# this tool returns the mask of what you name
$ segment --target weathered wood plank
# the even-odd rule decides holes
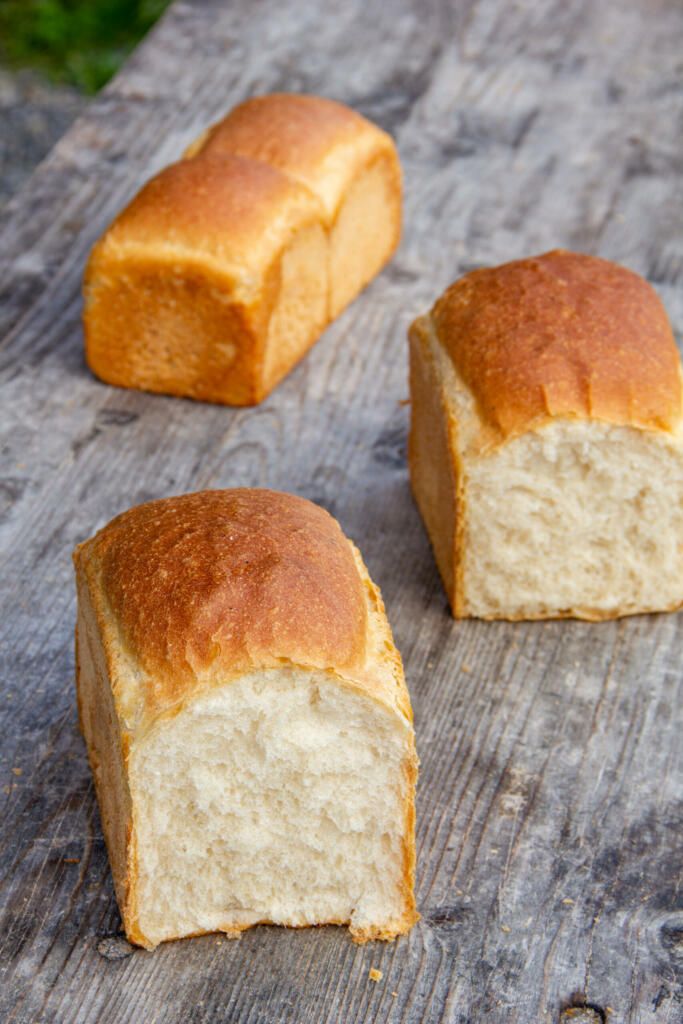
[[[165,1022],[556,1021],[569,1004],[593,1003],[593,1020],[675,1023],[683,1018],[681,864],[681,616],[646,617],[601,625],[452,623],[407,482],[404,453],[407,422],[405,330],[410,318],[463,270],[560,245],[596,251],[649,275],[666,302],[679,335],[683,326],[683,97],[680,86],[683,13],[677,0],[507,4],[486,0],[300,5],[272,0],[227,5],[178,3],[3,213],[0,252],[0,362],[3,430],[0,529],[3,571],[0,840],[0,1018],[15,1022]],[[331,509],[359,545],[383,590],[413,695],[420,754],[418,895],[423,919],[407,940],[358,948],[336,929],[290,933],[261,927],[234,943],[213,936],[135,953],[122,940],[85,754],[77,731],[73,692],[71,547],[122,508],[166,493],[237,484],[274,486],[306,495]],[[261,408],[238,411],[106,388],[88,376],[81,354],[79,281],[88,248],[126,198],[213,118],[249,93],[280,88],[320,92],[346,100],[396,134],[406,173],[406,232],[398,257]],[[384,971],[381,983],[368,981],[371,965]]]

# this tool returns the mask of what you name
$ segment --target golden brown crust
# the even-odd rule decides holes
[[[128,253],[123,250],[115,256],[94,256],[88,267],[85,282],[86,305],[84,323],[86,361],[94,374],[111,384],[237,405],[256,404],[265,395],[264,368],[266,337],[266,315],[277,297],[277,269],[265,279],[260,297],[249,303],[230,303],[219,300],[232,291],[233,281],[217,268],[183,260],[182,274],[177,274],[178,254],[168,253],[166,259],[147,251]],[[185,311],[185,330],[175,337],[168,310],[175,311],[181,304]],[[164,338],[161,345],[147,343],[148,324],[153,326],[154,338]]]
[[[93,252],[86,276],[86,289],[95,275],[99,258],[106,252],[106,257],[138,255],[177,261],[189,258],[203,265],[210,260],[234,291],[241,286],[248,292],[255,277],[271,264],[296,229],[321,218],[320,204],[311,192],[274,167],[236,155],[206,155],[201,160],[182,160],[165,168],[148,182],[116,219]]]
[[[359,946],[371,941],[379,941],[392,942],[402,935],[408,933],[421,916],[413,906],[412,910],[408,910],[389,927],[378,927],[362,929],[356,929],[350,926],[350,921],[339,919],[302,924],[293,922],[284,922],[263,918],[250,924],[228,922],[210,932],[199,930],[169,937],[163,942],[173,942],[204,935],[220,933],[232,940],[239,940],[243,933],[261,925],[294,929],[326,927],[341,927],[348,928],[353,942]],[[129,942],[151,951],[157,946],[140,932],[136,924],[132,929],[125,925],[126,936]]]
[[[644,279],[627,269],[597,257],[557,250],[544,255],[472,272],[453,284],[436,303],[431,315],[437,337],[475,398],[482,422],[499,441],[538,427],[554,417],[593,419],[645,429],[673,431],[681,416],[681,385],[680,360],[667,315],[655,291]]]
[[[456,537],[460,514],[457,472],[451,426],[443,393],[443,388],[434,359],[426,317],[420,317],[409,328],[409,372],[411,403],[411,418],[408,449],[408,461],[412,491],[429,535],[437,564],[450,604],[455,607],[456,577]]]
[[[366,655],[367,608],[363,587],[351,548],[335,520],[321,508],[304,499],[267,490],[237,489],[195,493],[148,503],[125,512],[77,550],[75,557],[86,573],[91,591],[101,596],[110,632],[138,669],[139,691],[134,698],[148,716],[161,714],[189,696],[207,674],[233,675],[254,668],[290,663],[360,675]]]
[[[363,167],[384,154],[389,154],[398,168],[395,146],[386,133],[351,109],[330,99],[313,96],[280,93],[251,98],[236,107],[223,119],[203,134],[186,152],[186,156],[221,154],[236,154],[269,164],[305,185],[321,199],[329,222],[333,220],[352,180]]]
[[[76,680],[80,727],[86,742],[89,760],[99,804],[102,827],[107,845],[116,895],[127,927],[134,918],[131,910],[134,885],[131,868],[132,856],[131,798],[127,778],[128,739],[122,732],[115,705],[115,697],[109,684],[105,653],[86,579],[83,573],[77,570],[78,616],[76,635]]]

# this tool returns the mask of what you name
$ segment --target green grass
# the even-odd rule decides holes
[[[56,82],[68,83],[87,93],[94,93],[106,83],[136,44],[166,8],[171,0],[0,0],[0,58],[8,66],[34,68]]]

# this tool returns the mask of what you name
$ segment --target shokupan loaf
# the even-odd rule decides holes
[[[84,279],[84,321],[86,358],[93,372],[108,383],[235,405],[259,403],[315,342],[324,329],[380,270],[399,243],[401,220],[401,172],[395,145],[387,134],[352,110],[329,99],[299,95],[276,94],[249,99],[201,136],[180,161],[155,176],[116,219],[92,251]]]
[[[355,940],[390,939],[409,930],[417,918],[414,899],[414,794],[417,766],[409,696],[380,595],[356,550],[331,515],[304,499],[265,490],[238,489],[198,493],[152,502],[123,513],[74,552],[78,594],[77,683],[80,720],[91,763],[118,901],[128,939],[149,949],[166,940],[213,931],[238,932],[261,922],[299,927],[329,923],[348,925]]]
[[[683,602],[683,442],[680,359],[665,311],[652,287],[635,273],[605,260],[563,250],[473,272],[456,282],[410,330],[410,382],[412,414],[408,457],[412,485],[455,617],[526,619],[569,616],[595,620],[642,612],[677,609]]]

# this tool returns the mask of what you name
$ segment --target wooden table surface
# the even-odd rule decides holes
[[[679,337],[683,328],[683,8],[679,0],[443,0],[352,0],[300,5],[291,0],[175,4],[108,89],[98,96],[4,213],[0,246],[2,420],[2,692],[0,696],[0,1018],[4,1022],[430,1022],[683,1021],[683,905],[681,901],[681,615],[649,616],[602,624],[452,622],[406,473],[406,326],[447,284],[469,268],[564,246],[612,257],[646,275],[660,291]],[[123,940],[90,775],[77,725],[73,681],[74,593],[70,549],[120,510],[145,500],[182,491],[234,485],[265,485],[306,495],[331,510],[361,549],[383,591],[413,697],[421,769],[418,816],[418,897],[423,919],[407,939],[358,947],[339,929],[291,931],[262,926],[235,942],[213,936],[166,945],[150,955]],[[396,135],[407,179],[404,241],[392,264],[336,322],[313,351],[260,408],[234,410],[110,388],[91,377],[83,363],[79,286],[87,251],[114,214],[150,174],[174,158],[207,123],[250,93],[284,89],[325,93],[351,104]]]

